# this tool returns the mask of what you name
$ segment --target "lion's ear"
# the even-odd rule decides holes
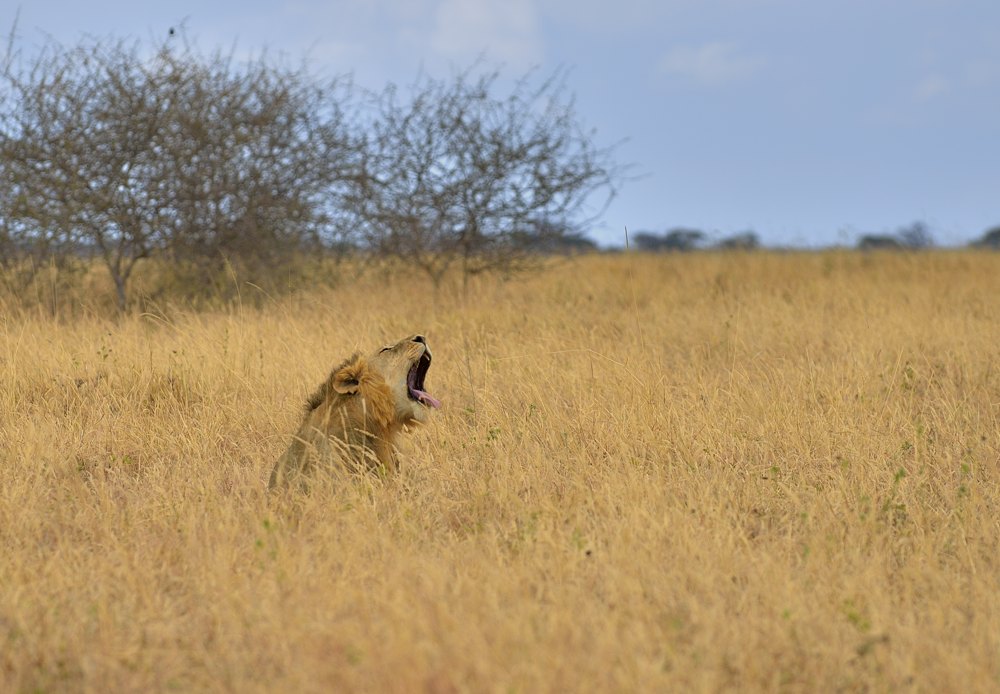
[[[332,384],[335,391],[342,394],[355,394],[359,388],[359,383],[356,379],[343,375],[343,370],[341,370],[334,377]]]
[[[363,373],[367,367],[366,363],[363,359],[358,358],[345,365],[333,373],[331,381],[331,385],[336,392],[343,394],[354,394],[358,392]]]

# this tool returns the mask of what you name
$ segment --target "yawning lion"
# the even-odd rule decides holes
[[[440,402],[425,391],[425,378],[433,358],[423,335],[414,335],[382,349],[367,358],[357,353],[332,371],[329,377],[309,399],[304,420],[287,450],[276,463],[270,477],[269,487],[274,488],[308,473],[318,463],[337,461],[373,469],[391,470],[398,467],[394,449],[395,439],[404,426],[426,421],[430,408],[440,408]]]

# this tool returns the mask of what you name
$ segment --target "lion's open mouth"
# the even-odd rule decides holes
[[[431,363],[431,357],[426,350],[418,361],[414,363],[408,373],[407,378],[408,393],[410,398],[415,400],[426,406],[437,408],[441,407],[441,402],[423,390],[426,375]]]

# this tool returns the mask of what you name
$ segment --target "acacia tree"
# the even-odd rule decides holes
[[[321,84],[302,69],[285,69],[261,59],[239,64],[219,53],[203,58],[178,36],[145,51],[135,42],[90,40],[68,49],[52,42],[30,60],[9,53],[2,70],[3,99],[0,111],[0,169],[12,188],[0,201],[5,229],[16,229],[21,246],[57,243],[101,257],[115,285],[119,307],[126,308],[128,283],[139,261],[168,251],[173,259],[200,262],[234,256],[272,261],[275,252],[297,248],[330,227],[327,200],[332,190],[357,167],[356,147],[337,99],[346,95],[338,82]]]
[[[524,267],[537,257],[527,239],[538,233],[572,233],[604,209],[600,207],[585,219],[580,219],[596,193],[606,205],[613,195],[620,170],[612,161],[613,147],[601,148],[593,143],[593,132],[584,131],[577,118],[573,100],[566,95],[564,76],[560,72],[533,88],[528,76],[518,81],[507,96],[497,97],[500,75],[495,71],[475,76],[468,70],[449,81],[422,77],[413,85],[410,96],[403,100],[393,84],[375,98],[374,116],[367,132],[364,172],[340,203],[358,219],[356,228],[366,244],[379,253],[398,256],[424,270],[437,285],[451,264],[459,262],[464,277],[488,270],[513,271]]]
[[[120,304],[124,305],[127,282],[137,262],[148,256],[161,241],[158,206],[148,182],[158,168],[150,156],[148,142],[159,127],[162,112],[148,103],[147,79],[140,61],[134,60],[134,52],[120,42],[109,46],[94,44],[67,50],[52,44],[20,71],[13,62],[7,64],[4,74],[7,98],[0,116],[0,156],[5,176],[16,192],[3,216],[17,225],[23,244],[51,244],[91,248],[102,257],[115,284]]]
[[[247,264],[272,265],[293,251],[318,246],[339,234],[342,215],[335,205],[339,188],[358,174],[360,152],[346,111],[351,101],[350,85],[340,80],[324,82],[312,79],[303,70],[291,71],[277,68],[262,59],[236,70],[230,61],[219,56],[208,62],[193,60],[190,53],[161,55],[170,85],[172,114],[160,144],[173,197],[169,251],[174,260],[201,263],[237,258]]]

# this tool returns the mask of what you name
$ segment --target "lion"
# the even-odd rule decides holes
[[[425,391],[425,380],[433,357],[424,336],[412,335],[367,357],[357,353],[335,368],[308,400],[304,419],[289,447],[276,463],[270,477],[269,488],[284,486],[294,479],[304,480],[317,464],[337,461],[372,471],[387,471],[399,469],[394,444],[404,427],[427,421],[430,409],[440,408],[441,402]]]

